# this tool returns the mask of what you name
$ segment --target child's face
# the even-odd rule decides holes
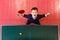
[[[33,17],[37,17],[38,11],[37,10],[33,10],[32,9],[31,14]]]

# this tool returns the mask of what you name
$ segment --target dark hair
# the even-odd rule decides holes
[[[37,10],[38,12],[38,8],[36,7],[34,7],[30,10],[32,11],[33,10]]]
[[[19,10],[18,13],[24,13],[26,11],[22,10]]]

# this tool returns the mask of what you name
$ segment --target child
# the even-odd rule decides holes
[[[24,17],[28,19],[26,24],[39,24],[40,26],[40,24],[39,20],[44,17],[48,17],[47,16],[51,14],[49,13],[40,15],[39,13],[38,15],[38,8],[34,7],[31,9],[31,14],[27,15],[23,13],[26,11],[22,10],[18,11],[19,15]]]

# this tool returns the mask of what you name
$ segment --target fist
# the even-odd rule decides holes
[[[47,14],[48,15],[50,15],[49,11]]]
[[[47,14],[45,14],[46,17],[50,15],[49,11]]]

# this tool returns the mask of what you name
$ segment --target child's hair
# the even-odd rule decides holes
[[[22,10],[19,10],[18,13],[24,13],[26,11]]]
[[[30,10],[32,11],[33,10],[37,10],[38,12],[38,8],[36,7],[34,7]]]

